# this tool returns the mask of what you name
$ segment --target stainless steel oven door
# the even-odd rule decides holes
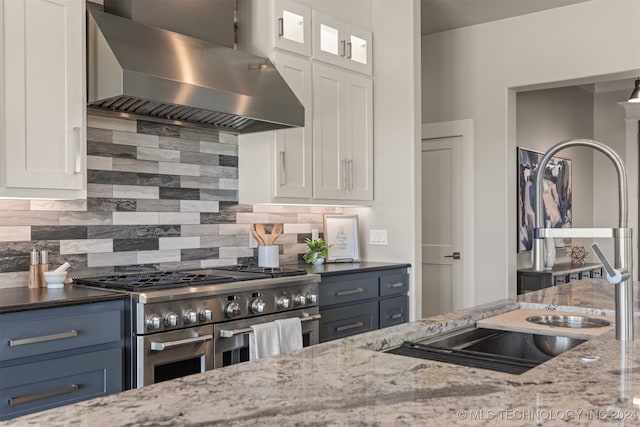
[[[293,317],[300,317],[302,322],[303,347],[319,343],[319,322],[320,316],[318,307],[311,308],[250,318],[241,320],[215,324],[214,327],[214,369],[235,364],[244,362],[249,360],[249,339],[250,327],[253,325]]]
[[[213,362],[212,325],[197,327],[136,337],[136,388],[192,374],[204,372],[213,368]]]

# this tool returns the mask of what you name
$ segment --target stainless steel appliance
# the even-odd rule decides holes
[[[123,117],[142,116],[148,120],[169,120],[183,125],[196,124],[236,133],[247,133],[284,128],[304,126],[304,108],[275,67],[268,59],[233,49],[234,27],[233,0],[192,0],[188,1],[162,0],[145,1],[137,0],[104,0],[104,8],[89,1],[87,8],[87,74],[88,106],[93,113],[116,114]],[[228,28],[227,35],[219,34],[223,28]]]
[[[83,286],[101,287],[129,293],[129,332],[127,339],[127,385],[135,388],[248,360],[248,335],[253,324],[296,316],[302,318],[304,346],[318,343],[318,275],[308,275],[303,269],[256,269],[232,266],[220,269],[160,272],[79,278],[74,278],[74,283]]]

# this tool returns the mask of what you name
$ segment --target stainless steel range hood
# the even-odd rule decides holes
[[[88,66],[88,107],[123,114],[140,115],[210,126],[235,133],[246,133],[292,127],[304,126],[304,108],[269,60],[182,34],[152,26],[103,12],[98,6],[88,4]]]

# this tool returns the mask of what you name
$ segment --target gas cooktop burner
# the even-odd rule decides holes
[[[106,276],[100,277],[91,277],[75,279],[76,283],[112,289],[131,291],[135,292],[153,289],[154,290],[214,284],[232,282],[232,277],[204,273],[168,272],[152,272],[144,273]]]

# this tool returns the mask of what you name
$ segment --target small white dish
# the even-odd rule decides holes
[[[66,279],[67,273],[66,271],[58,272],[51,271],[49,272],[44,272],[45,280],[47,284],[47,288],[63,288],[65,279]]]

